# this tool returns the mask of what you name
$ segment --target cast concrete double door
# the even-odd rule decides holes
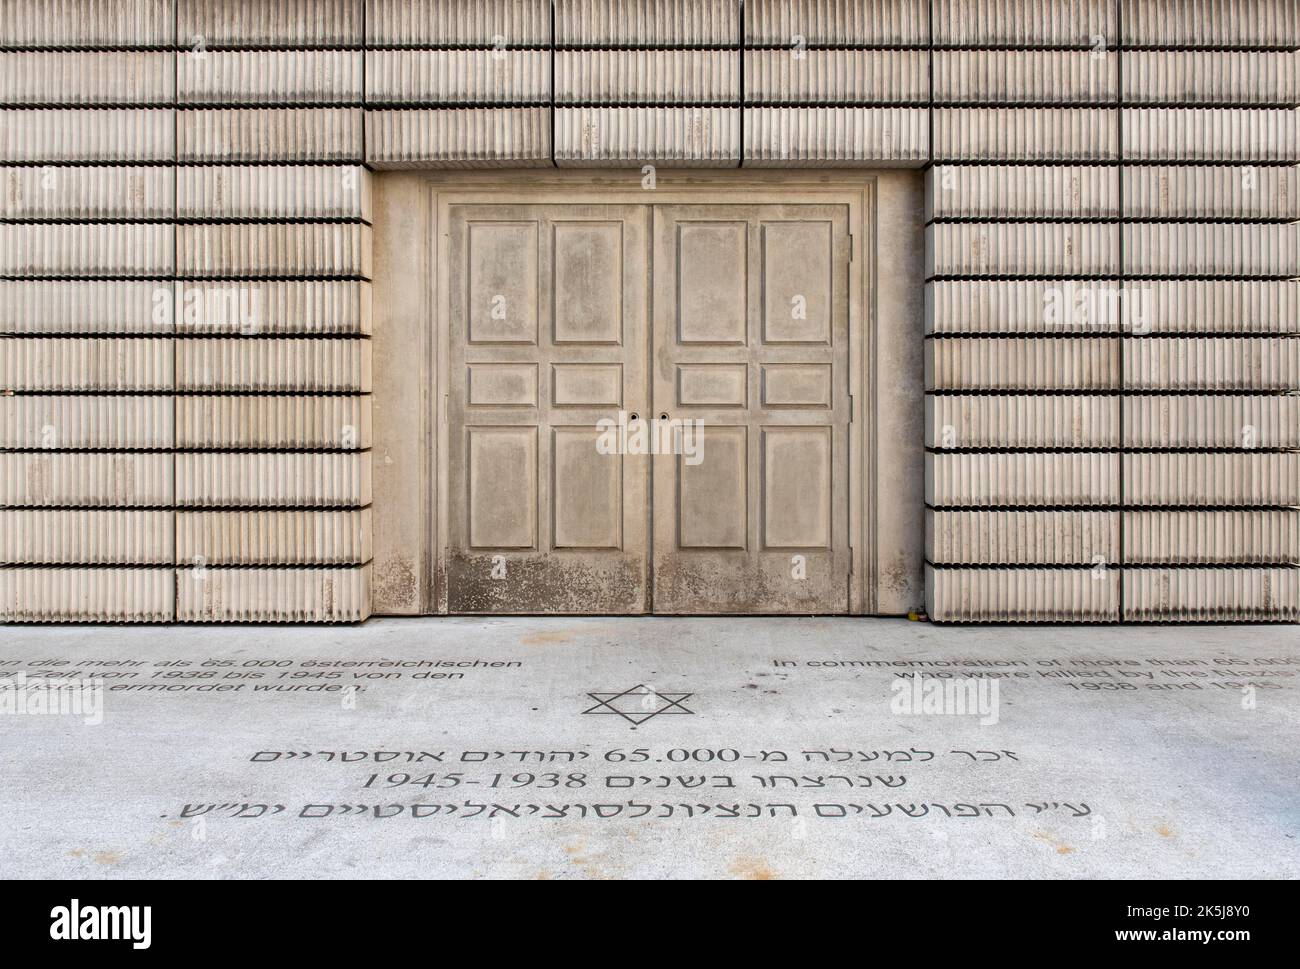
[[[465,204],[451,206],[446,246],[450,273],[449,318],[447,596],[451,613],[704,614],[829,614],[849,612],[852,567],[849,523],[851,406],[848,359],[848,270],[851,253],[847,208],[836,205]]]

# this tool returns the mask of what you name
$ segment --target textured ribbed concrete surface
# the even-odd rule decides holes
[[[929,512],[940,519],[1005,500],[1023,507],[971,519],[957,542],[929,547],[936,619],[998,618],[998,602],[1028,600],[1005,620],[1033,616],[1033,589],[1049,583],[1061,609],[1099,619],[1294,616],[1300,546],[1287,528],[1273,541],[1211,538],[1226,513],[1267,521],[1294,509],[1300,369],[1300,214],[1300,6],[1289,0],[625,0],[11,0],[0,30],[0,445],[0,501],[0,530],[30,535],[30,510],[139,509],[180,532],[184,504],[241,513],[285,500],[284,513],[321,515],[317,527],[259,532],[259,564],[352,567],[356,600],[370,548],[353,541],[345,562],[326,516],[345,510],[366,521],[371,434],[371,302],[403,298],[372,284],[372,170],[490,168],[926,168],[926,273],[905,283],[926,293],[927,446],[932,450]],[[138,544],[93,524],[79,547],[64,523],[53,545],[0,543],[6,589],[49,588],[50,574],[22,574],[36,563],[68,566],[77,580],[36,610],[42,615],[123,619],[158,618]],[[1133,573],[1096,613],[1085,550]],[[1117,543],[1040,542],[1051,534],[1118,533]],[[1151,505],[1182,516],[1177,525],[1151,526]],[[28,616],[28,603],[1,600],[0,617]],[[1076,576],[1045,576],[1042,565],[1074,566]],[[1187,565],[1223,565],[1229,573],[1188,574]],[[242,546],[215,556],[245,562]]]
[[[1294,633],[1281,627],[1098,630],[1058,627],[1022,631],[949,629],[885,620],[450,620],[384,621],[339,629],[5,629],[0,677],[26,672],[104,678],[102,724],[71,716],[5,716],[6,783],[0,797],[0,854],[10,877],[239,877],[782,878],[827,877],[1279,878],[1299,873],[1299,663]],[[983,684],[986,716],[905,712],[890,685],[917,671],[926,683]]]

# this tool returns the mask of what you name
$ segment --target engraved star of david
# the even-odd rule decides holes
[[[682,702],[693,696],[693,693],[663,693],[639,684],[625,691],[616,693],[599,693],[593,692],[586,694],[598,703],[583,712],[583,714],[619,715],[635,726],[662,714],[694,714]]]

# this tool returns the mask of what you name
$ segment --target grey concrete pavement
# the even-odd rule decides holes
[[[0,874],[12,877],[357,877],[390,876],[554,878],[1048,877],[1297,877],[1300,868],[1300,632],[1295,627],[943,628],[891,620],[769,619],[453,619],[374,621],[362,627],[0,627],[0,730],[6,774],[0,793]],[[82,682],[80,715],[22,713],[52,696],[47,676]]]

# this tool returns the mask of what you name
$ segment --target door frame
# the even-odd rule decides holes
[[[915,363],[920,359],[921,234],[920,181],[912,172],[730,170],[710,172],[679,170],[657,172],[655,188],[642,187],[642,170],[544,170],[417,173],[424,196],[424,330],[421,386],[425,402],[420,428],[424,458],[421,490],[421,533],[426,553],[421,556],[419,613],[447,614],[448,601],[446,581],[449,453],[448,398],[450,270],[444,255],[450,206],[461,204],[798,204],[844,205],[848,208],[852,253],[849,269],[849,332],[851,407],[849,510],[852,571],[849,615],[897,614],[908,610],[904,597],[919,599],[920,543],[920,507],[885,526],[889,542],[903,542],[907,550],[881,561],[880,398],[880,304],[901,323],[888,345],[906,350],[908,364],[912,363],[910,345],[915,340]],[[910,466],[904,474],[890,473],[884,483],[889,501],[919,502],[920,486]],[[920,468],[920,396],[912,414],[889,416],[886,434],[915,426],[915,464]],[[887,226],[915,231],[883,248],[877,231],[883,201]],[[895,573],[917,571],[916,588]],[[897,597],[888,594],[891,581],[902,590]],[[917,395],[921,389],[920,373],[914,375]],[[913,450],[906,441],[899,453]]]

